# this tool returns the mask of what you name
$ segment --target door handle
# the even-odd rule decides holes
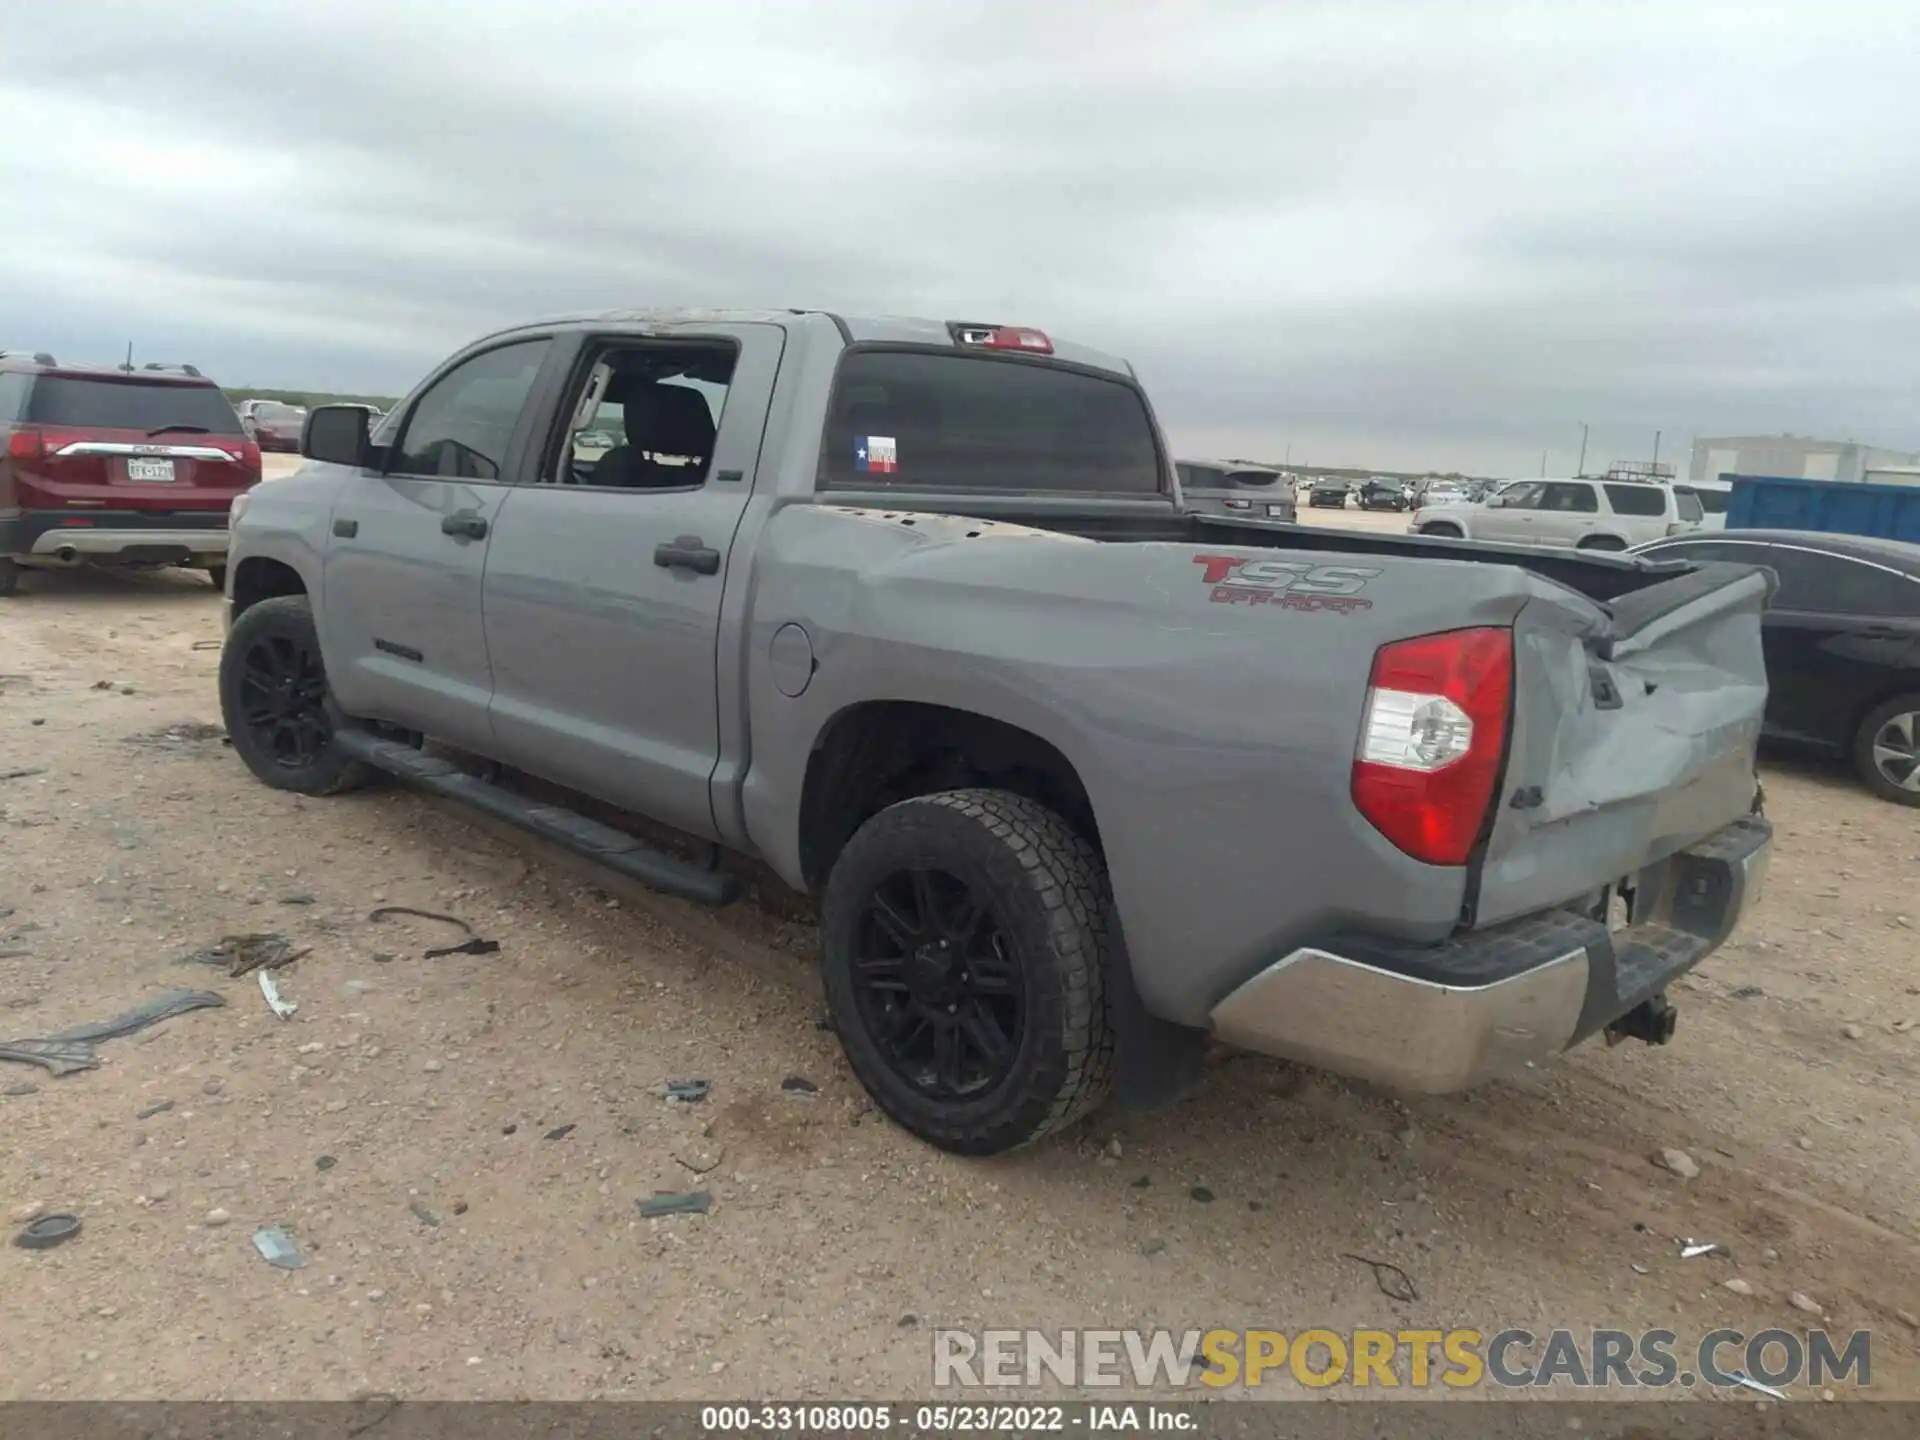
[[[654,553],[654,563],[661,568],[686,569],[701,575],[715,575],[720,567],[720,553],[709,547],[697,536],[679,536],[671,543],[657,544]]]
[[[342,538],[356,538],[358,531],[358,521],[349,519],[335,519],[332,525],[332,532],[335,537]]]
[[[444,517],[441,524],[442,533],[456,537],[476,540],[485,538],[489,528],[486,519],[476,514],[468,513],[458,513]]]

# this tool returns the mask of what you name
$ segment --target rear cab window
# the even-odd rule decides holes
[[[236,437],[243,433],[236,411],[218,387],[133,378],[86,377],[43,374],[33,378],[23,419],[28,423],[56,427],[94,430],[115,429],[155,433],[173,425],[186,431]]]
[[[1165,493],[1160,445],[1141,394],[1123,379],[1054,362],[966,353],[875,347],[850,349],[842,357],[827,421],[820,472],[822,488],[1121,494],[1151,496]]]

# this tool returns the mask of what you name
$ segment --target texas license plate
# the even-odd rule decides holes
[[[1268,517],[1291,517],[1292,507],[1278,504],[1270,504],[1267,508]]]
[[[175,479],[175,469],[173,459],[143,459],[133,458],[126,462],[128,480],[155,483],[173,483]]]

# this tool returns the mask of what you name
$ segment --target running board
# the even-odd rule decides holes
[[[722,906],[739,897],[738,879],[720,870],[700,867],[650,846],[632,836],[560,806],[535,802],[467,772],[445,759],[430,755],[404,742],[383,739],[365,730],[344,728],[335,732],[334,743],[355,759],[437,795],[466,804],[619,873],[646,886],[702,904]]]

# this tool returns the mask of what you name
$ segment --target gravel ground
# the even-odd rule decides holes
[[[1680,1035],[1669,1048],[1588,1046],[1532,1082],[1408,1102],[1259,1057],[1222,1054],[1196,1096],[1153,1116],[1108,1114],[1038,1150],[988,1162],[943,1157],[877,1119],[822,1030],[804,920],[745,905],[713,917],[596,876],[573,861],[392,788],[309,802],[259,787],[220,742],[214,686],[219,601],[200,576],[41,576],[0,608],[0,771],[41,770],[0,785],[0,1032],[19,1039],[114,1015],[166,985],[212,988],[228,1002],[101,1045],[102,1068],[66,1077],[0,1064],[0,1216],[44,1207],[82,1214],[85,1233],[53,1252],[0,1249],[0,1398],[336,1398],[375,1389],[420,1398],[920,1396],[929,1393],[933,1325],[1475,1328],[1805,1328],[1797,1291],[1838,1330],[1874,1330],[1874,1393],[1920,1397],[1920,1026],[1920,836],[1913,813],[1875,802],[1840,773],[1779,760],[1766,775],[1779,838],[1768,898],[1735,943],[1680,987]],[[297,1014],[276,1020],[253,982],[182,958],[232,932],[279,931],[310,952],[279,975]],[[453,911],[501,950],[422,959],[462,935],[432,920],[367,921],[382,903]],[[1393,1260],[1415,1281],[1417,1302],[1392,1302],[1346,1253]],[[283,1273],[254,1253],[254,1230],[285,1225],[309,1263]],[[705,1188],[710,1214],[642,1220],[637,1198]],[[1677,1259],[1680,1236],[1719,1240],[1732,1258]],[[697,1106],[662,1099],[668,1080],[711,1080]],[[1698,1164],[1691,1180],[1649,1162],[1669,1146]]]

